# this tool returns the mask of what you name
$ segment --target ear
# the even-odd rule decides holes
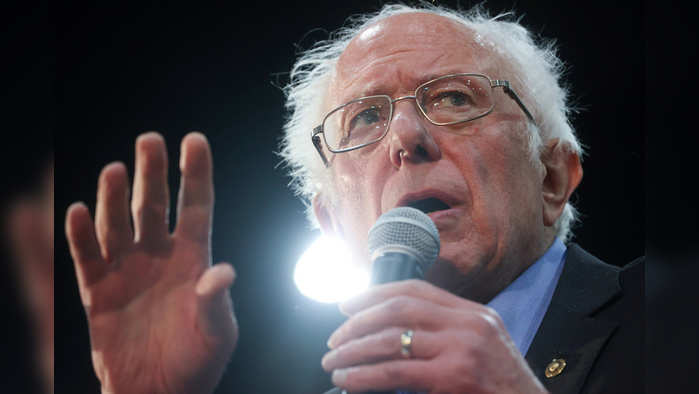
[[[316,194],[312,200],[312,205],[314,213],[323,234],[331,236],[342,236],[342,230],[339,225],[339,221],[334,217],[332,212],[325,200],[320,194]]]
[[[543,221],[545,226],[552,226],[561,214],[570,196],[580,183],[583,173],[579,158],[577,154],[561,144],[560,139],[554,139],[547,142],[540,156],[542,162],[545,167],[546,173],[544,177],[542,187]]]

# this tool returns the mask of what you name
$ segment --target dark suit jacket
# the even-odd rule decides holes
[[[645,322],[643,300],[644,258],[639,258],[622,268],[606,264],[585,251],[576,244],[570,243],[567,248],[565,264],[547,311],[525,358],[535,374],[551,393],[642,393],[644,385],[643,338]],[[564,359],[566,364],[558,375],[547,378],[544,372],[553,359]],[[334,388],[325,394],[340,394],[341,390]]]

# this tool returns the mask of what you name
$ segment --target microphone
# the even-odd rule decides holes
[[[372,261],[371,285],[374,285],[409,279],[422,279],[428,268],[435,262],[440,250],[440,240],[438,231],[434,223],[426,214],[419,210],[411,207],[397,207],[380,216],[369,232],[368,239],[369,254]]]

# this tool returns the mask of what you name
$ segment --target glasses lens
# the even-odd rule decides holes
[[[478,75],[457,75],[438,79],[420,87],[417,93],[417,101],[428,118],[433,122],[441,124],[466,121],[485,115],[493,108],[493,102],[490,82],[487,77]]]
[[[387,130],[391,114],[391,106],[390,99],[385,96],[371,96],[354,100],[330,113],[326,118],[323,124],[326,141],[332,151],[348,149],[380,139]]]

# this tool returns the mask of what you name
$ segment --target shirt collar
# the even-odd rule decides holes
[[[543,319],[562,271],[566,247],[560,239],[556,238],[547,251],[533,264],[490,301],[487,305],[495,310],[502,319],[509,334],[522,355],[525,355]]]

